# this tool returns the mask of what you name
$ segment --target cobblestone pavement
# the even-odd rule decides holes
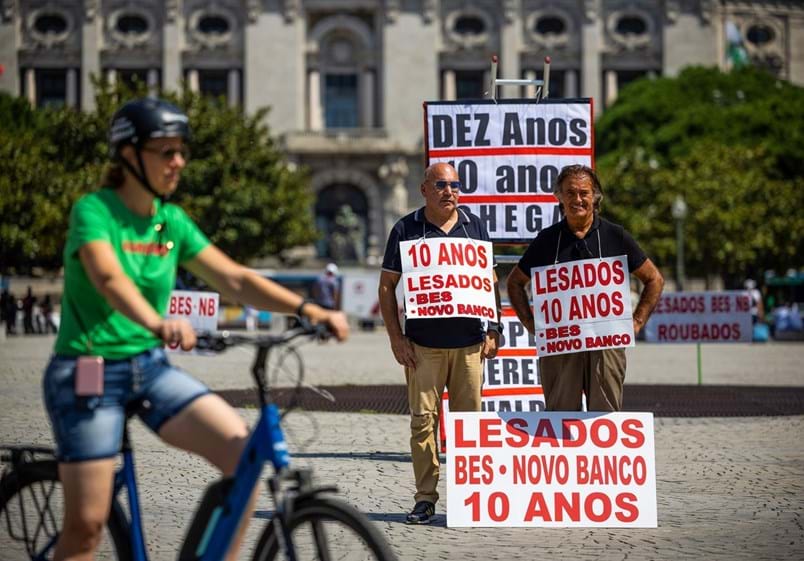
[[[447,529],[442,509],[433,527],[407,527],[402,520],[412,505],[413,480],[408,452],[407,418],[399,415],[295,412],[286,418],[285,428],[296,465],[314,467],[317,482],[338,484],[345,499],[367,513],[385,535],[402,560],[435,559],[526,559],[542,556],[557,559],[804,559],[804,416],[741,418],[656,418],[655,433],[659,527],[655,529]],[[153,561],[175,559],[177,547],[204,487],[216,474],[199,459],[164,446],[138,422],[132,423],[148,543]],[[40,374],[52,346],[52,338],[12,338],[0,343],[0,443],[51,443],[50,433],[40,398]],[[705,383],[804,386],[804,344],[773,344],[703,346]],[[309,382],[319,384],[351,383],[355,384],[400,383],[402,374],[390,356],[383,333],[358,334],[346,345],[305,346]],[[695,347],[642,345],[629,352],[628,383],[696,383]],[[240,350],[216,358],[182,357],[175,359],[216,389],[249,387],[248,352]],[[247,537],[246,551],[257,541],[271,504],[261,501]],[[0,528],[0,560],[8,536]],[[257,417],[254,410],[240,410],[249,421]]]

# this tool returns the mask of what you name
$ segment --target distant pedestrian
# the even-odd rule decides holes
[[[34,334],[36,331],[34,327],[34,307],[37,301],[36,297],[32,293],[32,288],[28,285],[27,293],[23,300],[23,325],[25,334]]]
[[[46,294],[41,305],[41,311],[44,322],[43,330],[45,334],[52,332],[54,334],[58,332],[58,330],[53,317],[54,309],[50,293]]]
[[[756,283],[753,279],[749,278],[744,281],[744,288],[748,291],[751,301],[751,306],[750,310],[753,324],[764,321],[764,309],[761,292],[757,287]]]
[[[313,287],[313,299],[315,303],[324,308],[330,310],[335,310],[339,308],[339,299],[340,295],[339,282],[337,276],[339,271],[338,266],[334,263],[329,263],[326,267],[324,273],[317,278]]]
[[[8,289],[3,289],[2,294],[0,297],[0,311],[2,314],[2,320],[6,325],[6,334],[14,334],[16,331],[17,303],[16,298],[10,293]]]

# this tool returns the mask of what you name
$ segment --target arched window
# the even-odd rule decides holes
[[[368,223],[368,201],[363,192],[352,184],[336,183],[323,189],[318,193],[315,209],[316,225],[321,235],[316,245],[319,256],[329,258],[341,262],[363,262],[365,258],[365,250],[367,245]]]

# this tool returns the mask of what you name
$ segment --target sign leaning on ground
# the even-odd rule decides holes
[[[532,412],[543,411],[546,406],[538,372],[538,358],[534,339],[517,317],[511,306],[503,305],[501,320],[503,332],[500,338],[498,352],[495,358],[484,360],[484,376],[481,394],[481,412]],[[449,395],[447,391],[442,393],[441,405],[442,413],[439,418],[439,433],[442,450],[446,450],[446,428],[449,422]]]
[[[488,100],[465,102],[424,102],[426,164],[448,162],[456,168],[463,184],[459,204],[466,207],[484,222],[493,242],[530,242],[541,230],[560,220],[557,201],[553,194],[554,183],[563,166],[574,164],[593,166],[594,156],[593,106],[590,98],[566,100]]]
[[[630,293],[630,281],[626,256],[589,259],[533,268],[531,274],[535,334],[538,352],[542,356],[554,355],[601,349],[635,346]]]
[[[170,319],[187,319],[195,331],[216,331],[218,326],[219,310],[219,294],[214,292],[184,291],[175,290],[171,294],[166,317]],[[167,346],[168,351],[180,352],[178,342]]]
[[[490,242],[465,238],[419,238],[421,239],[400,242],[400,247],[405,314],[408,319],[466,317],[498,322],[493,275],[493,248]]]
[[[661,343],[752,342],[752,329],[751,302],[749,293],[744,291],[721,291],[719,292],[676,292],[662,295],[645,327],[645,336],[647,341]]]
[[[657,527],[657,516],[653,417],[652,413],[592,413],[570,412],[536,413],[453,413],[449,420],[447,448],[447,523],[449,527],[491,526],[543,527]]]

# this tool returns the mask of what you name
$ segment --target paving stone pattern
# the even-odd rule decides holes
[[[411,527],[403,523],[405,513],[412,507],[413,482],[408,452],[408,422],[403,415],[299,411],[287,416],[285,426],[296,466],[313,467],[318,482],[338,484],[342,497],[364,511],[387,537],[401,560],[438,559],[697,559],[804,559],[804,416],[709,418],[656,417],[655,432],[659,525],[658,529],[447,529],[441,501],[433,527]],[[201,460],[163,445],[137,421],[132,424],[148,544],[153,561],[173,560],[198,498],[216,473]],[[53,344],[50,337],[8,339],[0,343],[0,443],[50,443],[50,431],[41,403],[40,374]],[[804,344],[772,344],[761,346],[737,345],[704,347],[705,383],[804,387]],[[379,333],[357,334],[348,344],[304,347],[310,384],[399,384],[402,375],[389,353],[384,335]],[[629,352],[628,384],[695,383],[695,347],[643,345]],[[247,371],[250,354],[244,350],[213,358],[179,356],[176,360],[216,389],[239,389],[251,386]],[[247,552],[257,540],[272,506],[262,498],[247,536]],[[257,418],[255,409],[239,410],[249,421]],[[0,561],[7,536],[0,529]]]

